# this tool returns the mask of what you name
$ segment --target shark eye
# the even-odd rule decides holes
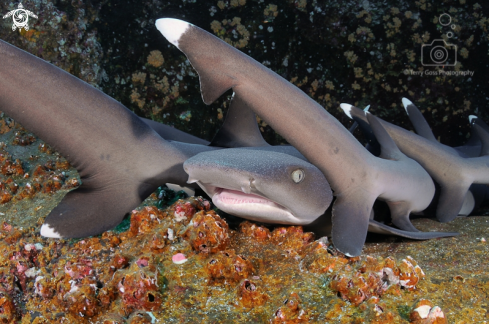
[[[304,180],[305,175],[304,171],[302,169],[298,169],[292,172],[292,178],[295,183],[299,183]]]

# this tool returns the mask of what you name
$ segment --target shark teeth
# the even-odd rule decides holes
[[[271,204],[276,205],[271,201],[260,196],[255,195],[238,191],[226,189],[221,189],[218,195],[221,202],[228,204],[248,204],[252,203],[259,204],[265,204],[269,205]]]
[[[155,24],[157,28],[168,41],[173,44],[179,49],[178,43],[180,38],[191,25],[191,24],[181,20],[170,18],[162,18],[157,20]]]

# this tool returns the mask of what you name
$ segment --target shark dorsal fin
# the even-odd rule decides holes
[[[429,125],[424,117],[417,107],[409,100],[406,98],[402,98],[402,102],[408,116],[417,134],[433,142],[438,142],[433,133]]]
[[[371,113],[367,112],[366,115],[368,122],[371,127],[374,134],[381,148],[381,153],[379,157],[386,159],[395,160],[399,160],[399,158],[402,154],[398,147],[385,129],[380,122],[378,118],[372,115]]]
[[[480,156],[485,156],[489,155],[489,134],[488,130],[484,129],[484,127],[480,126],[479,123],[473,123],[473,128],[476,133],[480,139],[482,144],[481,149]]]
[[[248,107],[244,101],[240,99],[237,95],[233,94],[229,108],[222,126],[214,137],[210,145],[212,146],[232,148],[241,147],[250,147],[267,146],[269,145],[263,138],[259,129],[254,112]]]

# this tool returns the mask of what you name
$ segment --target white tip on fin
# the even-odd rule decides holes
[[[363,108],[364,112],[368,112],[370,107],[370,105],[367,105],[364,109]]]
[[[178,47],[178,43],[181,36],[188,28],[191,24],[187,22],[178,19],[170,18],[163,18],[156,20],[156,27],[168,41]]]
[[[51,238],[62,238],[60,234],[47,224],[42,224],[40,232],[41,236]]]
[[[351,110],[352,106],[353,105],[345,103],[341,103],[340,106],[343,110],[346,115],[351,119],[352,118],[351,114]]]
[[[469,123],[472,124],[474,120],[475,119],[479,118],[475,115],[469,115],[468,119],[469,117]]]
[[[402,98],[402,102],[407,114],[409,115],[408,111],[407,110],[407,106],[413,104],[410,100],[406,98]]]

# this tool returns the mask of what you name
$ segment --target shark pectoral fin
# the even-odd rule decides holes
[[[437,205],[436,214],[437,219],[441,222],[447,222],[451,221],[456,218],[456,217],[462,209],[466,198],[467,193],[469,189],[470,185],[465,185],[458,183],[451,183],[441,187],[439,200]]]
[[[399,228],[405,231],[416,232],[420,231],[410,222],[409,215],[411,211],[411,204],[405,201],[397,202],[388,201],[387,204],[389,207],[393,224]]]
[[[347,256],[356,256],[360,255],[367,235],[369,220],[373,204],[377,196],[370,193],[360,188],[359,188],[345,195],[343,194],[337,196],[332,208],[332,240],[336,248]]]
[[[416,232],[406,231],[394,228],[381,223],[374,220],[370,220],[369,225],[369,232],[377,233],[381,234],[390,235],[394,235],[411,239],[418,240],[425,240],[443,237],[447,237],[456,236],[460,233],[452,232]]]
[[[402,98],[402,102],[408,116],[417,134],[433,142],[438,143],[438,142],[433,133],[426,120],[422,114],[419,110],[411,101],[406,98]]]
[[[124,216],[138,206],[156,187],[134,182],[128,182],[120,184],[102,187],[96,187],[85,184],[76,189],[69,192],[63,199],[50,213],[46,218],[41,229],[41,235],[46,237],[59,238],[80,238],[100,234],[107,230],[114,228],[123,220]]]
[[[367,120],[372,129],[373,133],[381,147],[381,153],[379,157],[384,159],[395,160],[397,161],[403,155],[393,140],[385,129],[380,122],[377,117],[373,116],[371,113],[367,112],[366,114]]]

